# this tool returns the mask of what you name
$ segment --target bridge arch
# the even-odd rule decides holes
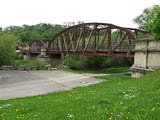
[[[46,49],[47,47],[46,41],[47,42],[49,41],[39,40],[33,40],[29,45],[29,49],[30,53],[40,53],[41,51],[41,49]]]

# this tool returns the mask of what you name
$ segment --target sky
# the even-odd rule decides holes
[[[128,27],[137,28],[137,25],[133,23],[133,19],[137,16],[141,14],[145,8],[152,7],[153,5],[160,4],[160,0],[0,0],[0,27],[15,26],[21,26],[25,24],[30,25],[34,25],[40,23],[62,24],[64,24],[64,22],[71,22],[84,21],[85,23],[92,22],[101,22],[114,24],[123,27]]]

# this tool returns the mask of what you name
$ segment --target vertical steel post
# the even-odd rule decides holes
[[[123,34],[122,36],[122,31],[120,29],[120,39],[121,41]],[[120,43],[120,50],[122,46]]]
[[[97,29],[97,25],[95,25],[94,28],[94,52],[96,49],[96,41]]]
[[[83,29],[82,40],[82,52],[84,50],[85,46],[85,25],[83,25]]]
[[[98,45],[99,43],[99,36],[100,30],[98,30],[97,33],[98,38],[97,43]]]
[[[111,51],[111,27],[109,27],[107,28],[108,38],[108,43],[107,47],[109,54]]]

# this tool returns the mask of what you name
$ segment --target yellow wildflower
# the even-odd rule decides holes
[[[118,117],[120,117],[119,113],[117,116]]]
[[[112,120],[112,118],[109,118],[109,120]]]

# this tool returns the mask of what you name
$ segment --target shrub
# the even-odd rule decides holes
[[[84,59],[83,58],[84,56],[70,55],[65,55],[67,56],[63,56],[62,60],[64,65],[66,65],[70,67],[72,69],[76,69],[74,70],[79,69],[84,69]]]
[[[12,64],[15,60],[16,52],[16,45],[17,37],[16,37],[12,35],[5,35],[7,34],[0,36],[0,66],[4,65],[8,65]]]
[[[92,69],[100,69],[105,67],[103,65],[106,59],[106,57],[100,56],[86,56],[85,59],[85,64],[84,62],[85,68]]]
[[[17,60],[14,65],[15,68],[18,68],[18,66],[23,65],[24,65],[30,69],[34,66],[38,66],[40,70],[41,69],[44,69],[45,67],[45,63],[44,62],[37,59],[32,59],[34,60]]]
[[[106,57],[105,61],[102,66],[109,68],[110,67],[127,67],[132,65],[133,63],[133,58],[129,58],[119,57]]]
[[[128,58],[116,57],[112,57],[96,56],[84,56],[72,55],[68,55],[64,57],[63,56],[62,62],[63,60],[63,64],[68,66],[72,69],[91,69],[89,70],[96,69],[103,69],[111,67],[124,67],[131,66],[133,63],[133,58]]]

